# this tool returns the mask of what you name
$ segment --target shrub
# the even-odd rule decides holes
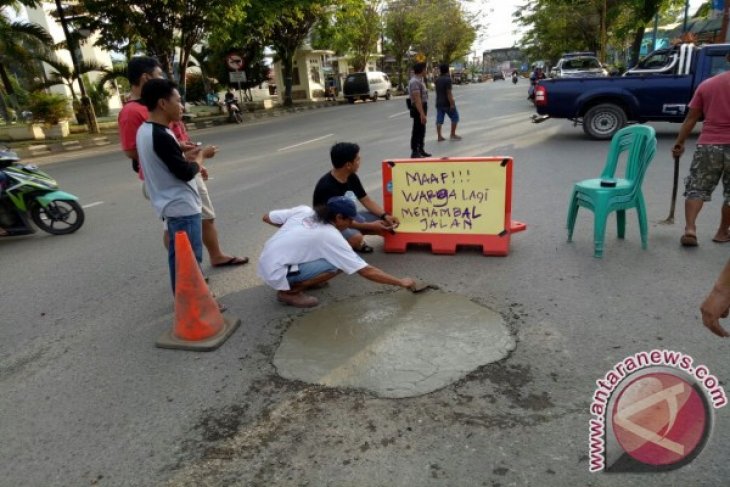
[[[186,89],[185,98],[187,102],[200,101],[205,101],[206,92],[203,77],[203,76],[197,73],[186,73]]]
[[[44,92],[37,92],[31,94],[29,98],[29,108],[32,112],[34,122],[41,122],[47,125],[53,125],[62,120],[70,118],[71,114],[68,105],[68,101],[65,96],[54,94],[48,94]]]

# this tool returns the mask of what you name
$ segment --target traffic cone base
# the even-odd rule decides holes
[[[203,340],[194,341],[182,340],[176,336],[173,329],[167,330],[158,340],[155,345],[159,348],[172,349],[176,349],[192,351],[213,351],[220,347],[233,333],[242,322],[239,318],[224,316],[223,326],[220,331],[215,335]]]
[[[176,271],[174,323],[172,329],[164,333],[156,343],[156,347],[163,348],[196,351],[209,351],[217,349],[236,329],[240,324],[240,319],[223,316],[216,301],[207,286],[194,255],[188,236],[184,231],[177,231],[175,235],[175,263]]]

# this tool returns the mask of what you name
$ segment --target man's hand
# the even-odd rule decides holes
[[[201,157],[202,156],[201,149],[199,146],[193,146],[192,148],[185,151],[184,152],[185,159],[192,162],[197,162],[200,156]]]
[[[682,156],[684,152],[684,144],[682,143],[677,143],[673,146],[672,151],[672,155],[676,158],[678,158]]]
[[[200,169],[200,174],[204,181],[207,181],[209,177],[208,169],[203,166],[201,166]]]
[[[400,223],[398,218],[391,215],[390,214],[386,214],[384,220],[391,228],[396,228]]]
[[[385,232],[393,231],[394,226],[386,221],[382,220],[377,221],[373,222],[367,224],[370,230],[375,233],[378,234]]]
[[[409,278],[404,278],[403,280],[402,278],[400,285],[404,288],[409,289],[413,289],[415,286],[415,282],[413,279]]]
[[[724,289],[714,286],[712,290],[700,307],[703,324],[714,334],[720,337],[730,337],[730,335],[720,324],[719,319],[728,317],[730,309],[730,289]]]
[[[420,113],[420,121],[422,125],[426,125],[427,123],[427,118],[425,114],[424,113]]]
[[[218,150],[217,146],[209,145],[202,149],[203,155],[204,158],[207,159],[212,158],[216,155]]]

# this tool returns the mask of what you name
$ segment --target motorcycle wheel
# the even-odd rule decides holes
[[[241,124],[243,122],[243,118],[241,113],[237,111],[234,112],[234,117],[237,124]]]
[[[31,217],[36,226],[45,232],[56,235],[70,234],[76,231],[83,225],[85,218],[85,214],[83,208],[76,201],[70,200],[54,200],[45,208],[37,202],[33,204],[30,210]]]

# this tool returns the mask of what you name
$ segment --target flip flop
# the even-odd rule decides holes
[[[716,243],[726,243],[730,242],[730,238],[723,240],[721,240],[714,238],[711,240]]]
[[[214,264],[213,267],[218,267],[235,266],[247,264],[249,262],[249,258],[247,257],[235,257],[235,256],[225,262],[217,264]]]
[[[698,246],[697,236],[690,234],[685,234],[681,237],[680,241],[681,245],[685,247],[694,247]]]
[[[374,250],[375,249],[367,244],[363,244],[360,248],[354,250],[359,253],[368,254],[373,253]]]

